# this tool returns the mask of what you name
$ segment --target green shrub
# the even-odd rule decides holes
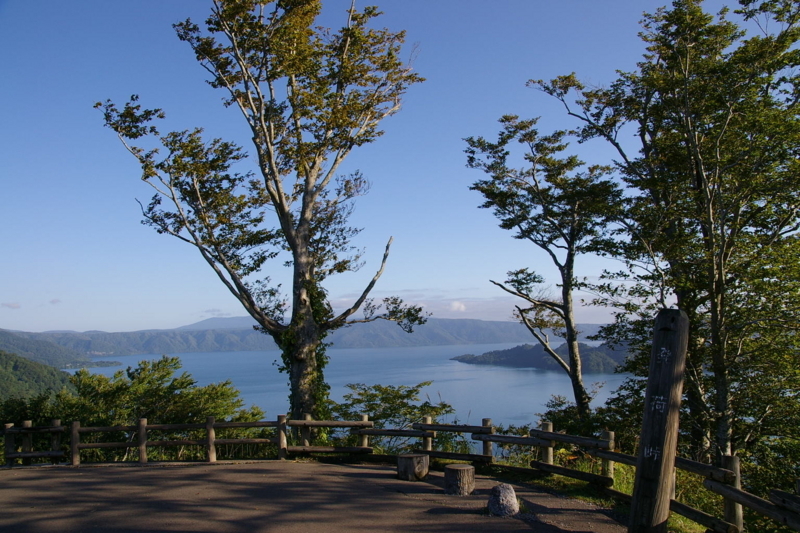
[[[454,413],[452,406],[441,400],[437,403],[431,402],[429,398],[424,401],[420,399],[422,389],[433,383],[429,381],[412,386],[368,385],[358,383],[345,385],[352,391],[345,394],[341,403],[335,403],[331,410],[339,420],[359,420],[362,414],[368,414],[373,422],[375,428],[386,429],[412,429],[412,424],[422,422],[425,417],[431,417],[434,423],[442,423],[441,417]],[[404,453],[418,447],[419,438],[397,437],[370,437],[370,443],[377,453],[392,454]],[[435,449],[453,451],[469,448],[469,444],[465,439],[451,433],[439,432],[434,442]],[[338,434],[336,438],[353,446],[356,441],[355,437]]]

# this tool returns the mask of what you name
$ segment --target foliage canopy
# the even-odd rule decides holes
[[[612,224],[619,216],[621,189],[607,176],[612,168],[598,165],[587,166],[575,155],[562,155],[569,145],[565,140],[576,132],[558,131],[548,135],[541,135],[536,127],[538,119],[523,120],[509,114],[500,119],[502,129],[495,143],[482,137],[465,139],[467,144],[468,167],[483,170],[489,177],[474,183],[471,188],[481,193],[486,200],[480,207],[492,209],[502,228],[512,231],[515,238],[528,241],[543,252],[559,273],[559,295],[550,294],[543,286],[544,277],[526,268],[510,271],[505,284],[491,281],[505,291],[523,300],[524,304],[516,306],[516,316],[529,330],[548,354],[570,377],[578,413],[582,418],[589,415],[591,398],[583,382],[583,366],[574,311],[573,292],[582,285],[576,274],[576,259],[580,255],[604,250],[610,240]],[[546,332],[549,328],[565,341],[568,351],[566,358],[554,348]],[[512,143],[521,146],[524,164],[522,168],[515,167],[511,156]]]
[[[341,176],[338,168],[354,148],[375,141],[382,133],[380,122],[398,111],[406,89],[423,79],[399,59],[404,34],[368,26],[380,13],[372,6],[359,11],[352,4],[345,25],[337,31],[314,26],[321,9],[320,0],[281,0],[273,2],[250,0],[215,0],[204,28],[189,19],[174,25],[178,37],[192,48],[200,65],[210,74],[209,85],[225,92],[224,105],[239,109],[252,138],[254,169],[237,173],[247,156],[240,146],[221,139],[203,140],[201,128],[161,134],[154,121],[165,117],[161,109],[142,109],[135,95],[121,110],[111,101],[96,104],[103,110],[106,125],[114,130],[142,167],[142,179],[157,191],[151,202],[143,207],[144,223],[194,246],[226,287],[282,350],[284,366],[290,377],[292,416],[300,419],[303,413],[322,414],[328,392],[321,372],[327,360],[324,339],[329,332],[350,323],[383,319],[395,321],[407,330],[426,320],[419,307],[407,306],[394,296],[377,305],[368,298],[387,261],[391,238],[379,269],[350,307],[334,315],[322,283],[332,275],[360,268],[360,254],[350,241],[360,230],[349,225],[354,200],[367,192],[370,183],[357,171]],[[288,298],[263,270],[268,262],[284,254],[292,273]],[[154,136],[151,146],[134,145]],[[359,309],[365,310],[363,318],[352,318]]]

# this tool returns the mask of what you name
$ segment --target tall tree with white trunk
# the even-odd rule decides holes
[[[96,105],[103,110],[106,125],[113,129],[142,166],[142,179],[156,190],[151,203],[142,207],[144,222],[193,246],[264,332],[271,335],[283,352],[283,368],[290,377],[291,417],[301,418],[303,413],[324,414],[328,388],[322,376],[327,357],[324,339],[331,331],[350,323],[389,319],[409,331],[426,320],[420,308],[392,297],[375,304],[368,296],[384,270],[389,253],[390,238],[380,266],[363,291],[348,308],[335,315],[322,282],[332,275],[360,268],[360,252],[350,242],[361,231],[349,225],[354,200],[368,191],[369,183],[358,171],[342,176],[338,170],[354,148],[375,141],[382,133],[380,122],[398,111],[407,88],[423,79],[399,58],[405,33],[369,27],[379,12],[371,6],[359,11],[352,2],[342,29],[334,31],[315,26],[322,7],[320,0],[215,0],[203,29],[190,19],[173,25],[179,38],[192,48],[200,65],[210,74],[209,84],[227,93],[224,104],[240,111],[251,135],[253,153],[251,169],[240,173],[248,157],[239,145],[219,139],[203,140],[201,128],[160,134],[153,122],[165,116],[161,109],[143,109],[134,96],[121,110],[111,100]],[[263,271],[278,259],[293,269],[288,299]],[[146,138],[153,142],[148,146],[136,145]],[[353,316],[363,308],[363,317]]]

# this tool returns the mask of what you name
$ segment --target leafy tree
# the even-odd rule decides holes
[[[383,271],[389,253],[390,239],[379,269],[354,303],[338,315],[331,309],[323,283],[330,275],[359,269],[361,256],[350,240],[361,231],[347,224],[356,198],[366,193],[370,185],[360,173],[338,175],[341,164],[354,148],[374,141],[381,135],[380,122],[400,109],[401,98],[409,86],[423,80],[398,58],[405,33],[369,28],[369,22],[380,14],[373,6],[359,12],[351,5],[345,26],[336,32],[313,26],[322,6],[320,0],[215,0],[204,31],[190,19],[174,25],[179,38],[191,46],[199,63],[210,73],[209,84],[226,92],[225,105],[239,108],[251,133],[255,158],[255,172],[235,173],[247,155],[239,145],[219,139],[204,141],[201,129],[161,133],[152,122],[165,116],[160,109],[142,109],[135,96],[121,110],[110,101],[101,104],[107,126],[113,129],[142,166],[142,179],[157,191],[143,211],[145,224],[194,246],[223,283],[283,352],[283,369],[289,374],[291,415],[299,419],[304,412],[322,416],[328,389],[322,372],[327,360],[324,340],[331,331],[350,323],[383,319],[395,321],[407,331],[426,321],[419,307],[405,306],[398,297],[387,298],[379,305],[368,297]],[[287,300],[280,287],[261,273],[265,264],[284,253],[289,254],[285,264],[292,268],[292,286]],[[131,144],[149,136],[157,138],[151,147]],[[357,319],[352,316],[362,307],[365,315]],[[283,318],[289,307],[292,311],[288,322]]]
[[[600,251],[610,238],[610,225],[617,215],[621,192],[614,182],[604,177],[610,172],[610,167],[590,166],[582,170],[584,163],[575,156],[560,156],[567,146],[565,139],[571,132],[559,131],[543,137],[535,127],[537,120],[521,120],[516,116],[503,116],[499,122],[504,126],[495,143],[482,138],[467,138],[468,167],[485,171],[490,177],[474,183],[471,189],[479,191],[486,198],[481,207],[493,209],[502,228],[513,231],[515,238],[529,241],[546,254],[559,273],[559,295],[551,295],[541,287],[545,280],[542,276],[528,269],[512,270],[506,283],[491,282],[525,302],[523,306],[516,306],[516,315],[551,357],[570,377],[579,417],[589,416],[591,398],[583,383],[583,370],[574,311],[573,292],[582,286],[575,273],[576,258],[580,255]],[[562,357],[551,344],[545,331],[550,327],[564,340],[568,349],[568,357]],[[525,168],[515,168],[509,160],[513,141],[524,147]]]
[[[199,387],[188,373],[175,374],[182,367],[178,357],[164,357],[155,361],[141,361],[137,367],[117,372],[111,377],[91,373],[83,368],[70,377],[73,390],[63,389],[56,394],[46,393],[28,398],[10,398],[0,403],[0,419],[20,425],[23,420],[31,420],[36,425],[49,425],[51,419],[59,419],[63,422],[80,421],[83,426],[101,427],[116,426],[136,426],[138,418],[147,418],[149,424],[172,424],[205,423],[207,416],[215,416],[219,420],[242,421],[255,421],[263,419],[264,413],[257,407],[244,408],[237,389],[228,380]],[[107,432],[91,437],[107,442],[118,442],[135,439],[135,432]],[[129,451],[93,450],[98,460],[125,460]],[[164,440],[191,438],[186,432],[169,433]]]
[[[204,423],[207,416],[215,416],[221,419],[250,414],[257,420],[263,413],[258,409],[242,410],[244,403],[240,398],[238,390],[234,388],[229,380],[198,387],[195,380],[186,372],[175,375],[182,366],[179,357],[164,357],[154,361],[141,361],[136,368],[129,367],[126,371],[118,371],[111,377],[91,373],[83,369],[75,373],[71,379],[77,394],[59,394],[55,400],[56,410],[60,411],[64,420],[79,420],[85,425],[100,426],[135,425],[139,418],[147,418],[149,422],[165,424],[178,423]]]
[[[367,385],[358,383],[345,385],[352,391],[345,394],[342,402],[334,405],[333,410],[336,415],[343,420],[358,420],[361,413],[368,413],[376,428],[387,429],[410,429],[413,423],[422,422],[425,417],[431,417],[436,424],[441,416],[454,413],[452,406],[442,401],[434,404],[428,399],[420,403],[421,389],[433,383],[429,381],[412,386]],[[408,449],[412,446],[407,437],[372,437],[372,445],[387,454],[396,454]]]
[[[608,88],[587,88],[573,75],[531,83],[562,102],[570,115],[581,121],[580,138],[602,138],[617,150],[617,165],[632,195],[627,208],[628,242],[622,250],[628,264],[645,267],[637,273],[625,273],[626,280],[635,282],[631,290],[610,289],[609,302],[618,299],[627,321],[617,332],[629,342],[643,329],[629,316],[643,305],[676,303],[690,317],[691,335],[687,374],[693,444],[699,455],[707,444],[717,456],[751,449],[769,439],[797,438],[796,429],[780,423],[775,407],[781,403],[798,410],[797,373],[786,361],[796,361],[798,315],[797,270],[800,174],[797,163],[800,150],[798,49],[800,6],[797,2],[741,0],[739,14],[763,31],[753,37],[728,19],[726,9],[716,17],[704,12],[700,0],[676,0],[670,8],[645,16],[643,37],[648,49],[636,72],[624,73]],[[635,132],[635,142],[629,142],[624,133]],[[773,424],[778,435],[764,430]]]

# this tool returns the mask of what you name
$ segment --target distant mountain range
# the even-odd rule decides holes
[[[253,329],[254,321],[248,317],[214,318],[174,329],[111,333],[96,331],[80,332],[3,332],[23,339],[44,342],[68,349],[70,353],[80,355],[83,360],[90,356],[114,356],[144,354],[167,354],[197,352],[254,351],[278,349],[270,337]],[[463,319],[444,319],[430,318],[427,324],[417,327],[412,334],[405,333],[396,324],[381,320],[365,324],[358,324],[335,331],[327,340],[336,348],[372,348],[470,344],[521,343],[530,342],[532,337],[524,326],[516,322]],[[584,324],[579,326],[584,338],[597,332],[600,324]],[[0,348],[13,353],[20,352],[0,344]]]
[[[21,333],[0,330],[0,350],[11,354],[15,354],[28,360],[58,368],[82,367],[92,362],[87,354],[57,344],[47,339],[30,338]]]

